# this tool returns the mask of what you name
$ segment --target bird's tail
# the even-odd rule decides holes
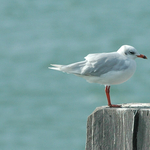
[[[61,68],[63,65],[52,64],[50,65],[54,67],[47,67],[50,69],[61,71]]]
[[[65,65],[51,64],[52,67],[49,67],[47,68],[55,70],[65,72],[71,74],[69,73],[74,74],[78,75],[76,74],[80,75],[82,71],[82,69],[84,66],[86,62],[87,61],[80,61],[82,62],[72,63],[74,64]]]

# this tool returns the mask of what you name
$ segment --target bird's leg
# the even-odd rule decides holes
[[[110,94],[110,86],[106,86],[105,88],[106,98],[107,96],[108,106],[111,107],[121,107],[121,105],[112,105],[111,103],[110,96],[109,92]]]
[[[110,94],[110,86],[106,86],[105,89],[105,91],[108,103],[108,107],[109,106],[113,105],[111,103],[109,92]]]

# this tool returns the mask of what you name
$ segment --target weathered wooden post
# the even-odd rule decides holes
[[[110,108],[106,106],[96,108],[96,110],[88,117],[87,124],[87,133],[86,150],[150,150],[150,103],[132,103],[130,104],[124,104],[123,103],[122,108]]]

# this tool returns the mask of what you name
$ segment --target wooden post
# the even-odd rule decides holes
[[[87,124],[87,133],[86,150],[150,150],[150,103],[133,103],[129,104],[122,104],[122,108],[109,108],[108,106],[104,106],[96,108],[94,112],[88,117]]]

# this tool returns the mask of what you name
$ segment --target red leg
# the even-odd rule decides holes
[[[121,105],[112,105],[111,103],[110,96],[109,92],[110,94],[110,86],[106,86],[105,88],[106,98],[107,96],[108,106],[111,107],[121,107]]]

